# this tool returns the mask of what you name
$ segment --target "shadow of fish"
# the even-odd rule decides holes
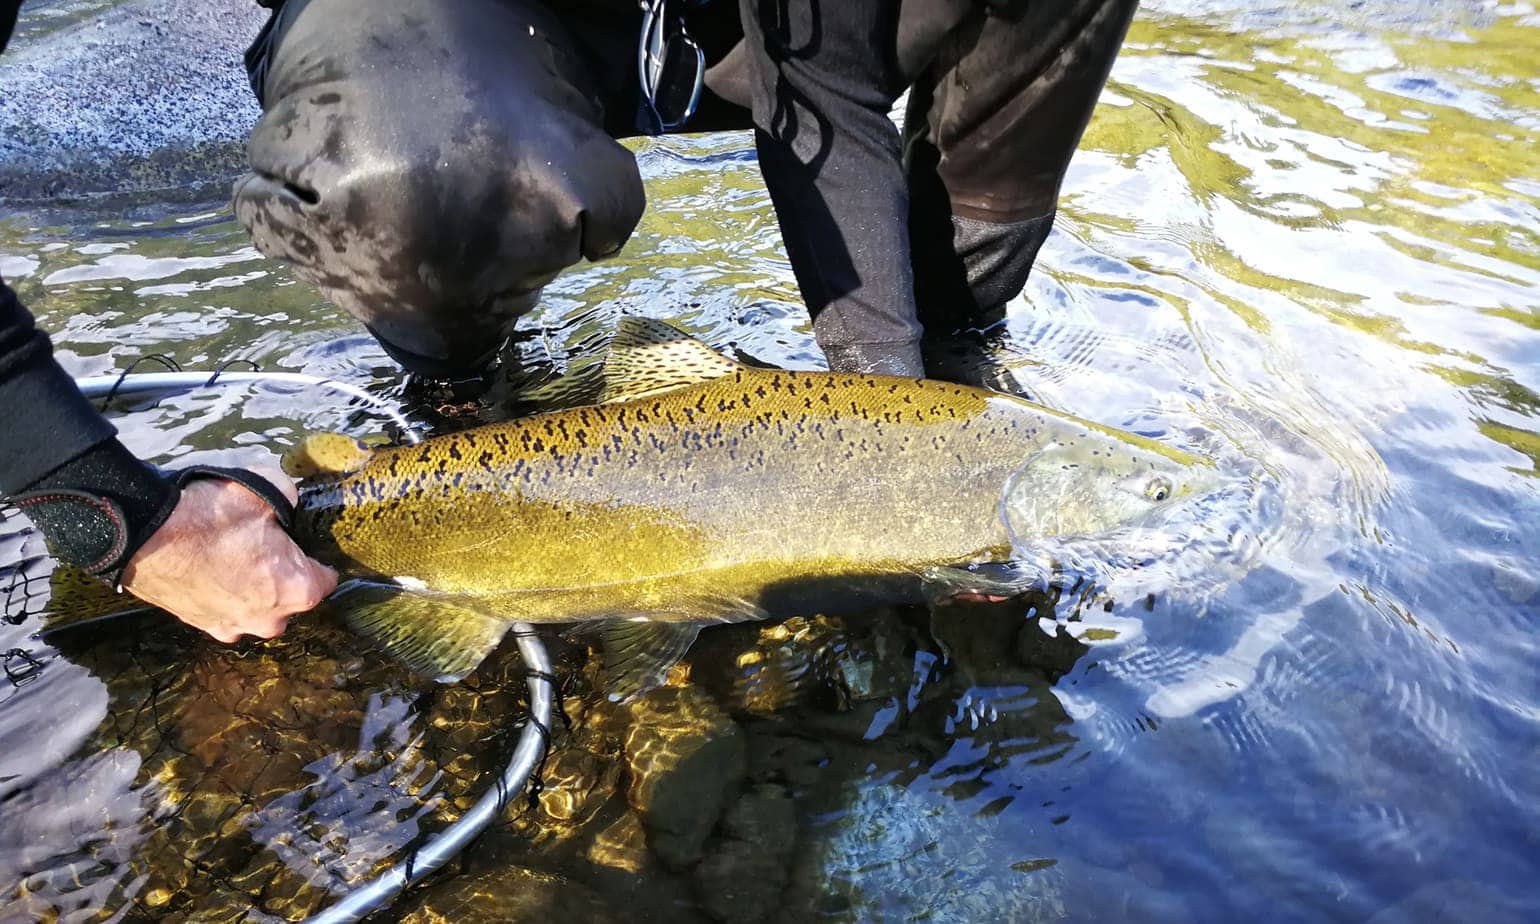
[[[511,623],[597,623],[615,696],[659,684],[706,624],[827,612],[962,593],[1008,594],[1021,590],[1019,577],[995,581],[968,566],[1009,561],[1016,545],[1040,537],[1093,534],[1135,523],[1155,523],[1170,506],[1219,483],[1212,465],[1196,456],[1005,395],[937,381],[744,367],[661,322],[626,317],[593,378],[558,385],[545,399],[579,405],[430,439],[417,445],[372,449],[334,433],[311,436],[284,458],[287,471],[303,480],[292,531],[301,547],[348,578],[337,594],[350,624],[418,672],[453,681],[471,671],[498,645]]]

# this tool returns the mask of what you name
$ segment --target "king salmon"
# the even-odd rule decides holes
[[[686,651],[703,625],[918,600],[937,591],[1001,591],[962,566],[1011,560],[1015,547],[1041,537],[1096,534],[1132,524],[1156,524],[1163,510],[1216,484],[1214,466],[1198,456],[1006,395],[938,381],[746,367],[661,322],[625,317],[600,369],[592,403],[432,438],[419,444],[372,450],[337,434],[312,436],[284,460],[290,474],[303,478],[293,533],[301,547],[351,580],[341,591],[350,622],[417,670],[448,680],[466,675],[498,644],[511,623],[599,622],[614,689],[624,692],[655,684]]]

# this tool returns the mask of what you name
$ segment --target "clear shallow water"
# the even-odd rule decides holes
[[[793,804],[795,849],[748,849],[724,820],[711,849],[756,858],[735,872],[776,886],[773,919],[882,920],[1530,920],[1540,903],[1540,645],[1540,70],[1540,15],[1526,7],[1238,10],[1207,3],[1148,7],[1138,19],[1066,187],[1058,225],[1009,321],[1013,371],[1034,396],[1083,416],[1217,454],[1266,475],[1270,499],[1246,524],[1247,567],[1155,593],[1050,601],[884,614],[783,640],[752,627],[708,633],[692,662],[697,709],[735,727],[745,758],[720,764],[731,793],[769,791]],[[275,645],[227,652],[172,632],[66,654],[20,689],[0,683],[0,886],[49,908],[219,916],[245,906],[291,918],[318,904],[321,887],[385,856],[467,790],[504,746],[502,717],[517,716],[517,664],[496,663],[482,690],[433,695],[322,618]],[[54,332],[72,372],[101,373],[155,351],[200,369],[237,356],[404,393],[384,354],[282,268],[259,258],[219,206],[106,216],[74,212],[11,214],[0,222],[0,268]],[[714,345],[782,366],[819,364],[746,137],[650,141],[638,147],[652,205],[624,260],[580,269],[555,282],[517,352],[536,366],[585,361],[621,311],[671,318]],[[612,716],[591,703],[582,673],[572,693],[575,727],[550,772],[556,798],[490,837],[472,871],[494,875],[513,864],[558,874],[643,916],[749,915],[696,867],[681,873],[627,847],[611,790],[621,761],[600,745]],[[123,420],[130,445],[161,460],[257,458],[304,429],[346,426],[345,413],[291,397],[219,392],[176,397]],[[270,779],[213,776],[292,750]],[[169,817],[199,837],[157,845]],[[1,644],[36,649],[19,626]],[[253,886],[280,866],[294,882]],[[190,903],[155,891],[202,890]],[[463,907],[495,914],[493,896]]]

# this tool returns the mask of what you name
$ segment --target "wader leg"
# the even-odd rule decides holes
[[[1020,292],[1052,224],[1060,187],[1137,5],[1135,0],[1035,0],[981,6],[949,35],[912,90],[905,121],[905,166],[911,192],[910,231],[918,312],[927,334],[927,372],[999,386],[988,374],[960,376],[953,364],[937,361],[938,354],[955,348],[954,333],[987,327],[1004,317],[1006,302]]]
[[[801,292],[812,317],[814,334],[834,370],[919,375],[921,368],[906,222],[908,204],[901,164],[900,138],[887,113],[908,84],[896,51],[899,40],[899,4],[888,0],[740,0],[746,64],[759,159]]]
[[[606,133],[604,95],[585,56],[562,23],[532,0],[290,0],[266,43],[260,91],[265,111],[248,144],[251,171],[235,188],[235,213],[264,254],[291,262],[299,275],[367,326],[391,354],[413,371],[439,378],[480,373],[509,334],[517,317],[532,309],[543,285],[580,258],[599,259],[616,253],[633,230],[645,203],[635,159]]]

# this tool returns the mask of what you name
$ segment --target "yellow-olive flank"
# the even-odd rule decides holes
[[[962,566],[1010,560],[1015,545],[1045,536],[1090,535],[1129,525],[1157,523],[1164,508],[1218,484],[1212,464],[1190,454],[1011,396],[939,381],[744,367],[661,322],[624,317],[583,405],[374,451],[345,436],[313,435],[285,457],[285,468],[302,481],[293,534],[303,549],[348,577],[337,597],[351,624],[418,671],[447,680],[468,674],[499,644],[511,623],[598,623],[613,691],[622,695],[658,683],[706,624],[833,611],[965,591],[1010,592]]]

